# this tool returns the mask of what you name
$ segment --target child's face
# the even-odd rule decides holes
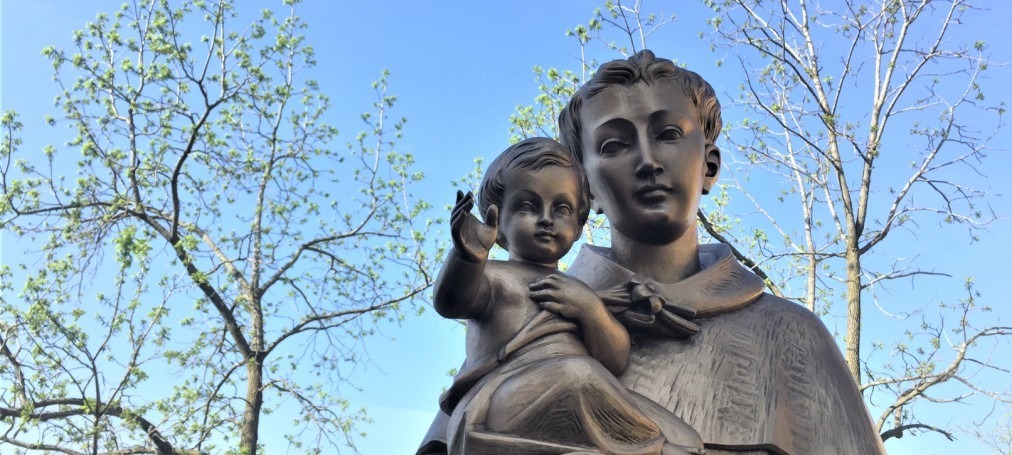
[[[580,179],[574,168],[549,165],[537,170],[515,169],[507,172],[503,181],[505,193],[500,211],[500,229],[508,244],[510,259],[549,265],[553,266],[570,248],[579,235],[578,205],[581,193]]]

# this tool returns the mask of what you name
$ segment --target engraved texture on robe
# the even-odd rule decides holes
[[[884,448],[835,341],[817,316],[795,304],[760,291],[756,298],[741,288],[755,289],[758,278],[735,261],[726,245],[700,245],[702,271],[680,283],[659,286],[663,296],[698,309],[700,332],[685,341],[635,335],[629,367],[618,379],[630,389],[652,399],[681,418],[700,433],[709,452],[723,450],[762,450],[770,453],[796,455],[829,453],[852,454],[885,454]],[[568,272],[595,288],[612,286],[633,274],[607,259],[607,249],[585,246]],[[688,283],[693,289],[678,289]]]

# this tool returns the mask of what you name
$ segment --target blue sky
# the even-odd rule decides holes
[[[509,144],[508,118],[517,105],[530,104],[537,91],[531,66],[576,68],[578,48],[563,32],[588,21],[598,1],[540,1],[478,2],[458,0],[437,2],[397,1],[308,1],[299,10],[310,26],[307,34],[320,62],[313,74],[335,105],[328,119],[339,128],[338,147],[351,140],[360,127],[358,115],[368,110],[374,98],[369,86],[385,68],[391,71],[390,91],[400,99],[392,115],[409,119],[399,149],[413,154],[427,178],[414,192],[439,208],[452,202],[454,187],[449,183],[470,171],[474,157],[492,158]],[[412,452],[426,429],[440,390],[450,382],[445,372],[463,360],[463,328],[457,323],[443,320],[430,311],[397,324],[385,324],[366,347],[373,361],[358,366],[356,384],[361,390],[349,394],[353,405],[366,407],[374,421],[357,445],[363,454]],[[933,290],[934,281],[897,284],[890,289],[900,299],[931,304],[956,297],[961,279],[973,274],[984,299],[997,308],[994,317],[1012,321],[1012,312],[1006,304],[1007,282],[1000,269],[1012,248],[1012,230],[1007,219],[1012,212],[1012,183],[1002,174],[1012,169],[1007,147],[1011,135],[1005,130],[998,135],[982,176],[967,176],[979,187],[992,188],[995,212],[1005,217],[981,235],[983,241],[971,244],[959,229],[939,230],[934,222],[923,223],[923,231],[901,234],[895,251],[882,252],[885,258],[919,256],[918,262],[952,274],[953,280]],[[50,81],[51,67],[39,51],[46,46],[70,47],[71,34],[100,11],[114,11],[122,1],[39,0],[35,1],[2,0],[1,107],[18,111],[26,125],[23,151],[37,150],[54,141],[51,128],[41,126],[44,114],[59,112],[51,105],[58,88]],[[717,68],[714,61],[729,54],[710,52],[708,40],[699,40],[710,12],[699,2],[677,2],[677,12],[672,3],[648,2],[645,8],[677,15],[677,20],[648,42],[659,55],[675,59],[706,77],[720,94],[733,95],[741,78],[730,68]],[[960,29],[991,44],[992,60],[1012,63],[1012,42],[998,36],[1012,7],[995,1],[993,10]],[[969,453],[972,442],[966,435],[952,444],[937,436],[930,435],[887,443],[891,453]],[[999,83],[1009,80],[1009,67],[997,64],[986,93],[998,99],[1012,99],[1012,91]],[[0,239],[4,263],[12,263],[21,255],[17,246]],[[979,414],[971,404],[943,408],[941,420],[965,412]],[[868,323],[888,332],[892,320],[869,310]],[[842,330],[842,310],[836,310],[826,321],[831,330]],[[258,10],[276,2],[249,0],[240,5]],[[725,122],[733,121],[732,113],[725,113]]]

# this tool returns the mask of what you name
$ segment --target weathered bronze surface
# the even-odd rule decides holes
[[[570,366],[552,360],[554,352],[541,351],[536,369],[524,365],[518,387],[506,389],[520,397],[545,393],[538,412],[568,411],[590,391],[602,387],[608,399],[589,402],[597,409],[622,409],[639,430],[628,430],[627,437],[646,442],[656,427],[671,444],[658,452],[655,445],[628,452],[591,441],[591,447],[533,446],[507,441],[489,453],[681,453],[692,448],[692,429],[700,436],[708,454],[732,453],[783,454],[877,454],[885,452],[856,386],[831,335],[816,316],[797,305],[764,292],[763,281],[736,262],[726,245],[698,245],[695,216],[701,199],[718,179],[721,153],[715,143],[721,127],[720,106],[711,87],[696,74],[644,50],[629,59],[606,63],[576,95],[559,118],[562,143],[582,166],[589,182],[591,207],[607,217],[611,225],[611,248],[585,246],[567,274],[578,279],[564,278],[553,270],[520,272],[501,267],[485,269],[505,275],[494,279],[517,286],[512,297],[538,303],[552,314],[551,324],[573,323],[574,318],[543,302],[565,301],[559,305],[607,309],[629,332],[614,330],[598,339],[578,317],[574,331],[559,331],[540,339],[573,335],[568,356],[611,368],[581,366],[582,373],[568,378]],[[472,351],[470,320],[466,372],[483,354],[503,349],[503,341],[528,328],[515,322],[491,344]],[[446,414],[435,421],[418,453],[447,453]],[[526,283],[543,281],[544,274],[567,285],[543,300],[524,294]],[[536,423],[506,435],[542,443],[558,441],[551,428]],[[452,409],[450,453],[483,453],[460,450],[462,413],[459,403]],[[484,402],[490,423],[496,411],[518,405],[508,397],[497,403],[494,391]],[[482,374],[477,381],[510,383],[503,372],[509,360],[496,373]],[[531,303],[517,321],[538,320],[541,310]],[[614,345],[600,351],[612,354],[598,357],[591,348],[595,343]],[[475,447],[495,439],[479,433]],[[621,351],[631,338],[628,357]],[[605,431],[627,431],[618,425]]]
[[[615,376],[625,371],[630,351],[630,336],[597,295],[582,282],[558,272],[557,263],[581,233],[590,208],[585,176],[572,156],[554,139],[534,138],[515,144],[492,162],[482,185],[480,207],[486,221],[482,222],[472,215],[473,195],[459,193],[451,215],[452,247],[435,285],[434,304],[440,315],[467,320],[467,360],[439,404],[449,418],[446,433],[448,452],[458,454],[541,453],[615,453],[628,454],[701,453],[702,441],[691,427],[655,403],[627,390]],[[487,255],[494,242],[509,251],[509,261],[490,261]]]

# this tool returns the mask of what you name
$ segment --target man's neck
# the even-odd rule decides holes
[[[685,232],[680,238],[668,244],[660,245],[645,244],[631,239],[615,229],[611,229],[611,260],[635,273],[662,283],[673,283],[678,282],[700,271],[701,267],[698,255],[697,229],[693,227]]]

